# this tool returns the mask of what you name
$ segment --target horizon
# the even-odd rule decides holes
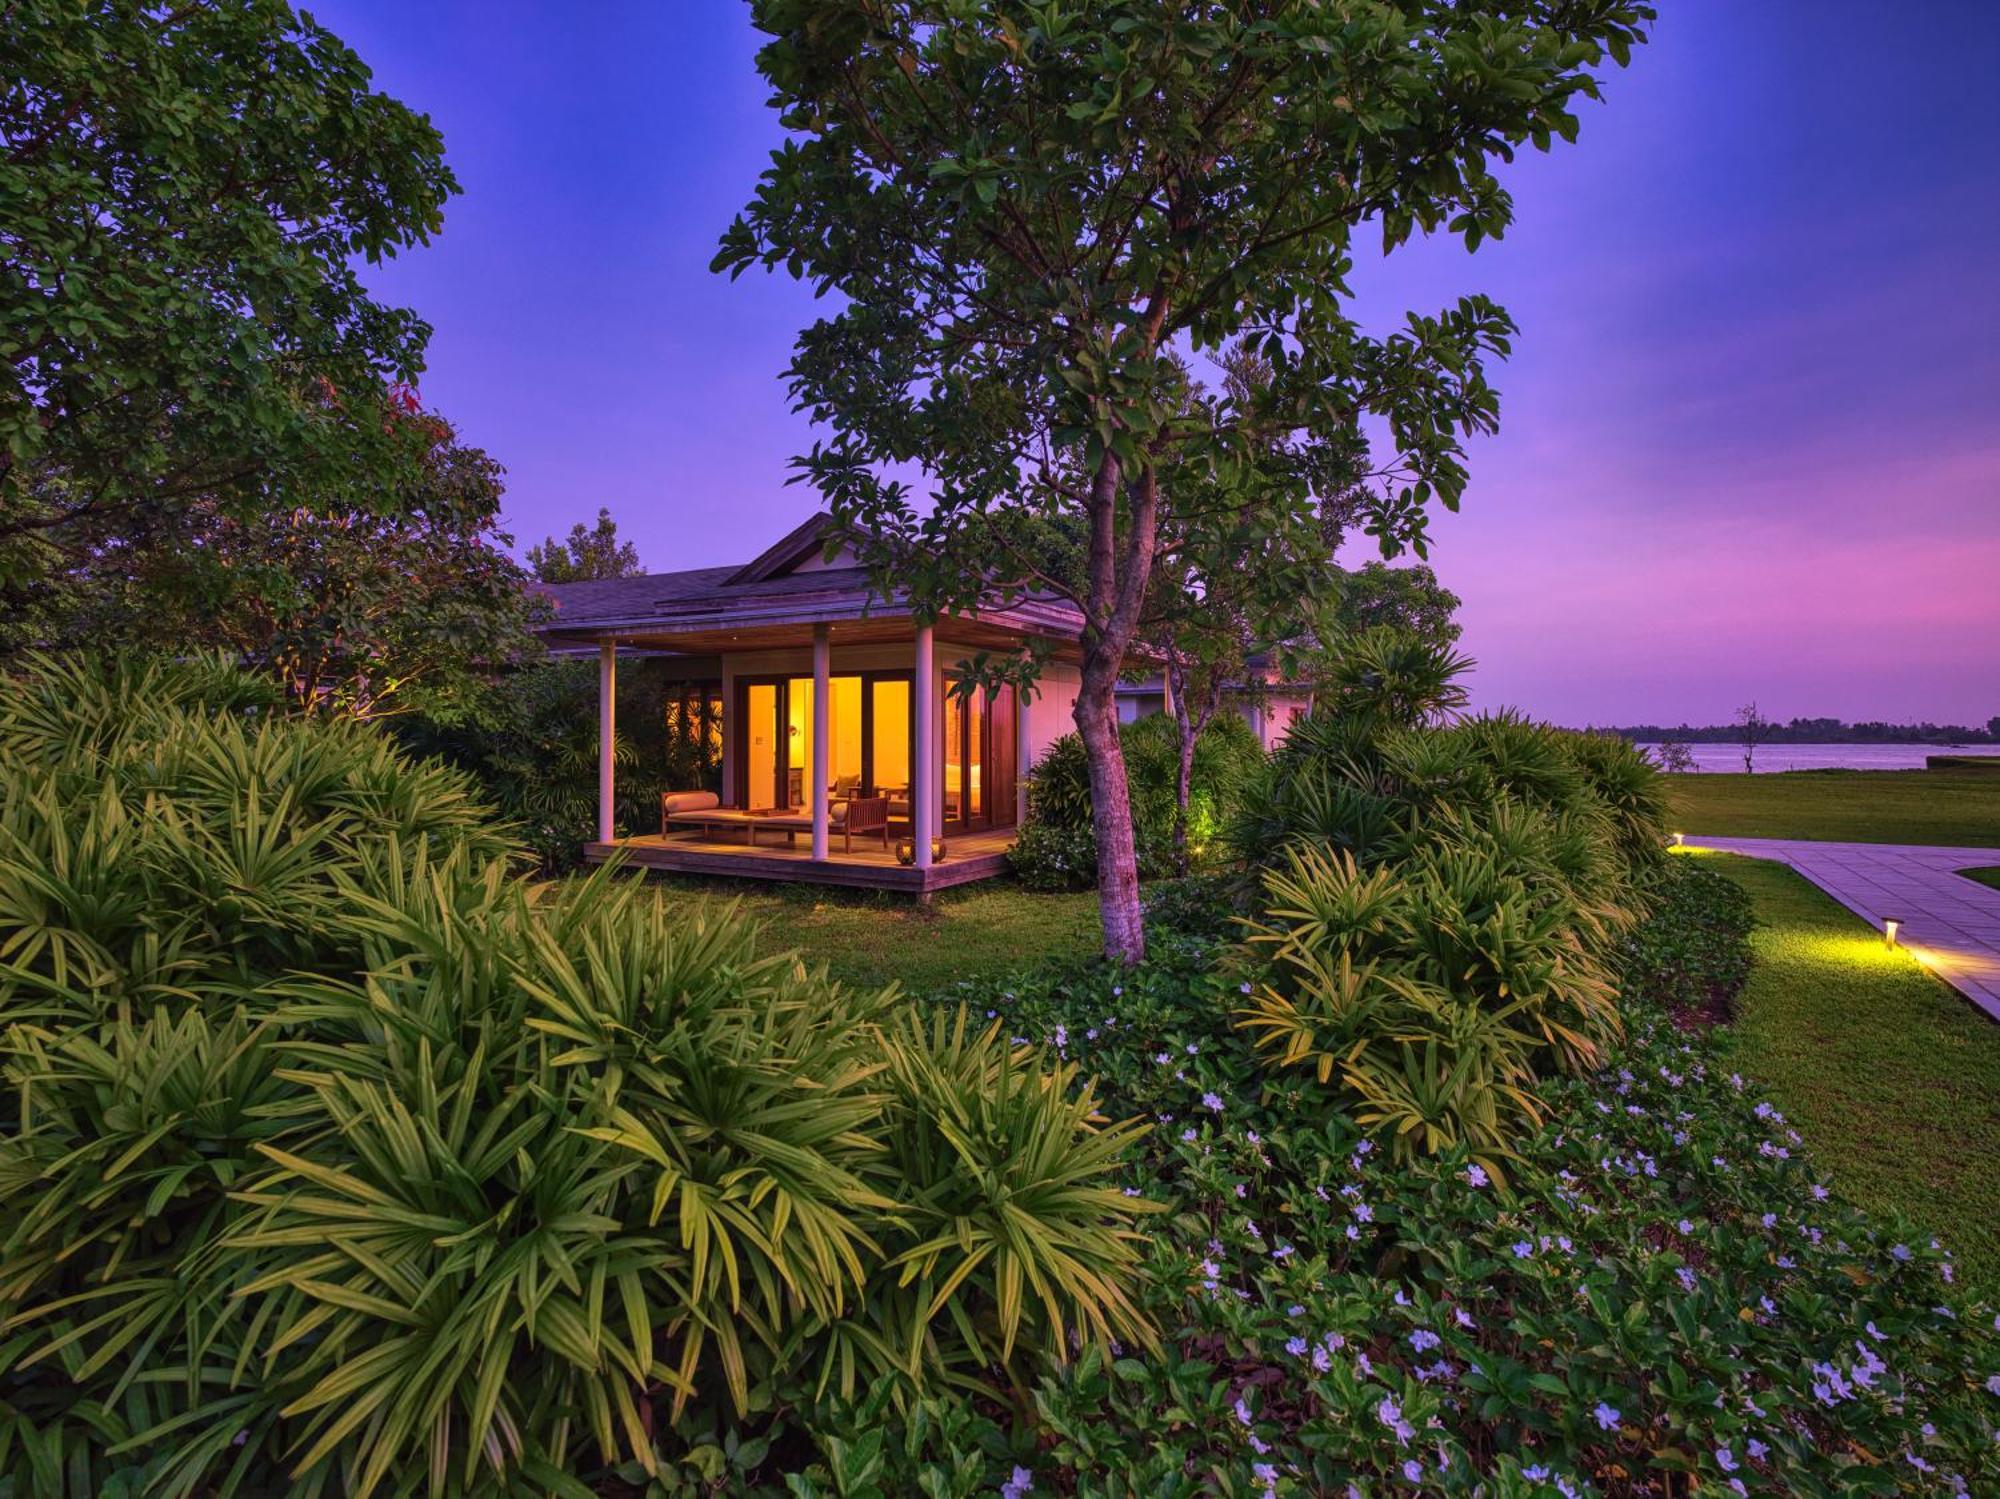
[[[1681,0],[1585,117],[1578,144],[1524,156],[1504,173],[1518,213],[1507,239],[1469,255],[1453,243],[1416,243],[1384,261],[1357,245],[1357,314],[1372,325],[1484,290],[1521,323],[1514,358],[1491,371],[1502,398],[1501,434],[1472,442],[1464,513],[1435,516],[1431,564],[1460,596],[1475,707],[1510,705],[1558,722],[1719,724],[1752,698],[1771,716],[1981,725],[2000,709],[2000,456],[1990,410],[2000,386],[2000,296],[1986,265],[2000,217],[1981,162],[2000,147],[2000,106],[1983,73],[2000,48],[2000,8],[1944,7],[1909,16],[1858,0],[1739,9],[1716,0]],[[708,258],[781,136],[751,62],[758,42],[741,7],[605,6],[583,26],[534,5],[445,3],[412,17],[373,0],[335,0],[312,9],[374,69],[379,86],[435,120],[463,188],[434,244],[365,274],[379,293],[434,324],[423,397],[507,468],[515,552],[608,508],[651,572],[744,561],[818,506],[786,469],[812,433],[788,408],[780,374],[814,299],[784,277],[710,275]]]

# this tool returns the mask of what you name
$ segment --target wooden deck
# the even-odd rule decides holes
[[[753,848],[740,835],[727,840],[683,835],[644,835],[584,846],[585,861],[599,864],[621,853],[626,864],[677,873],[897,890],[920,896],[951,887],[992,878],[1006,871],[1006,853],[1014,841],[1015,829],[1005,828],[947,836],[947,858],[926,870],[899,864],[894,857],[894,835],[887,853],[873,840],[856,839],[852,853],[842,852],[836,836],[830,858],[822,861],[811,858],[809,834],[800,833],[791,848],[766,831]]]

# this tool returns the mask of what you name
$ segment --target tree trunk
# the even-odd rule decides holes
[[[1104,951],[1108,959],[1134,965],[1144,958],[1144,939],[1128,781],[1118,733],[1114,688],[1134,637],[1154,555],[1158,496],[1156,475],[1149,468],[1133,476],[1129,526],[1118,527],[1118,499],[1124,478],[1118,459],[1107,452],[1096,467],[1089,500],[1090,532],[1081,689],[1074,712],[1089,767]]]
[[[1145,947],[1128,781],[1119,738],[1115,701],[1116,682],[1137,629],[1155,555],[1159,496],[1157,471],[1144,465],[1131,474],[1126,525],[1119,525],[1119,496],[1129,476],[1108,444],[1096,465],[1086,505],[1089,524],[1082,681],[1074,713],[1088,762],[1097,850],[1098,884],[1105,955],[1111,960],[1133,965],[1143,960]],[[1143,348],[1151,355],[1166,315],[1168,299],[1163,288],[1154,291],[1144,318]]]
[[[1136,864],[1136,845],[1127,774],[1119,738],[1115,699],[1116,669],[1105,670],[1101,659],[1086,661],[1081,690],[1073,714],[1086,750],[1097,853],[1098,888],[1105,957],[1133,965],[1143,960],[1145,943]]]

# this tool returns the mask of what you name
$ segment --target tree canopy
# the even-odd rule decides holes
[[[1129,960],[1144,947],[1111,693],[1139,629],[1158,541],[1176,497],[1161,482],[1167,468],[1206,467],[1241,504],[1212,519],[1222,532],[1295,513],[1365,421],[1384,434],[1360,522],[1388,550],[1423,549],[1431,501],[1456,506],[1467,483],[1462,442],[1498,422],[1484,361],[1507,352],[1514,328],[1502,309],[1477,295],[1373,333],[1351,316],[1349,275],[1364,230],[1391,250],[1417,233],[1450,233],[1472,248],[1507,229],[1513,204],[1494,171],[1520,147],[1571,139],[1604,63],[1625,61],[1654,13],[1649,0],[1409,0],[1330,6],[1311,0],[752,0],[754,23],[773,38],[757,58],[789,136],[721,245],[717,268],[780,267],[839,297],[835,309],[800,334],[787,375],[795,401],[828,433],[799,463],[880,577],[923,613],[965,608],[997,592],[1043,589],[1074,596],[1086,619],[1078,728],[1090,752],[1107,951]],[[1080,588],[1041,570],[994,513],[1078,518],[1088,536]],[[1252,405],[1229,393],[1188,401],[1185,367],[1244,339],[1271,365]],[[1302,456],[1281,485],[1237,483],[1230,471],[1261,461],[1276,431]]]
[[[190,506],[244,518],[298,504],[369,506],[423,462],[425,442],[385,416],[385,391],[418,376],[429,330],[413,313],[374,300],[355,268],[428,240],[456,186],[430,120],[372,88],[369,70],[339,39],[280,0],[195,0],[166,7],[141,0],[14,0],[0,9],[0,279],[0,580],[18,586],[52,564],[51,547],[72,558],[97,544],[137,542]]]
[[[595,524],[588,528],[581,522],[574,525],[565,540],[551,536],[529,550],[526,559],[527,567],[540,582],[554,584],[640,576],[645,572],[634,544],[618,540],[616,523],[607,508],[600,508]]]
[[[1383,626],[1444,645],[1455,643],[1463,631],[1455,616],[1462,602],[1456,594],[1441,584],[1434,570],[1427,563],[1394,567],[1372,560],[1342,574],[1334,620],[1343,635],[1355,635]]]
[[[500,466],[481,450],[461,443],[448,422],[430,413],[412,410],[396,417],[422,445],[421,462],[395,493],[376,506],[300,506],[251,511],[200,500],[175,512],[145,543],[99,545],[57,577],[38,616],[38,644],[136,645],[179,651],[195,646],[218,647],[280,684],[293,704],[309,711],[373,716],[421,707],[433,717],[452,719],[490,669],[540,656],[529,627],[543,609],[497,527],[503,488]]]

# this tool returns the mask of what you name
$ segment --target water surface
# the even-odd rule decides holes
[[[1923,769],[1929,755],[2000,756],[2000,745],[1887,744],[1883,743],[1831,744],[1766,744],[1758,746],[1755,753],[1756,773],[1824,769],[1893,770]],[[1722,743],[1695,743],[1687,746],[1699,771],[1743,773],[1743,753],[1740,745]],[[1642,750],[1652,746],[1640,743]]]

